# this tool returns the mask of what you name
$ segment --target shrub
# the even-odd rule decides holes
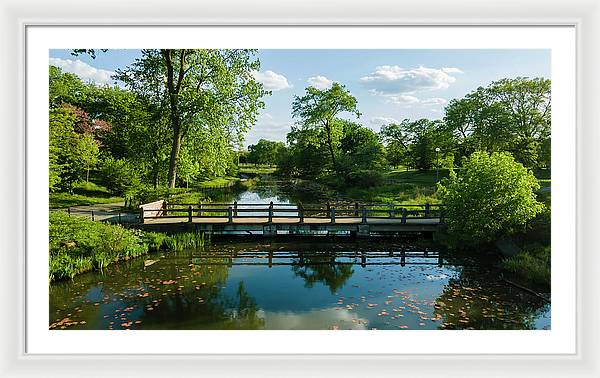
[[[448,231],[455,244],[470,245],[477,245],[495,240],[498,236],[515,232],[524,229],[528,221],[536,217],[544,208],[543,204],[537,201],[535,191],[539,188],[539,184],[533,173],[515,161],[509,153],[496,153],[476,152],[463,162],[463,168],[458,175],[452,171],[449,178],[443,180],[438,186],[438,193],[445,208],[445,214]]]
[[[517,274],[536,283],[549,286],[551,281],[551,259],[550,246],[542,246],[538,244],[534,244],[528,246],[520,253],[510,257],[506,258],[502,261],[502,266],[507,270]]]
[[[129,191],[133,190],[141,185],[139,177],[131,163],[124,159],[118,159],[108,156],[102,162],[100,168],[100,175],[102,184],[111,191],[111,193],[123,196]]]
[[[101,222],[96,222],[80,217],[68,215],[62,212],[50,212],[49,241],[49,281],[72,278],[77,274],[96,269],[102,269],[116,261],[132,258],[147,253],[149,246],[158,249],[164,245],[166,236],[142,232],[138,230],[128,230],[119,225],[106,224]]]
[[[381,185],[384,179],[383,175],[380,171],[370,170],[358,170],[349,173],[346,177],[345,181],[347,185],[354,187],[363,188],[368,188]]]

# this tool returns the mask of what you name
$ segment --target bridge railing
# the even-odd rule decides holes
[[[187,217],[190,223],[195,218],[226,218],[230,223],[236,218],[256,218],[267,219],[270,223],[273,218],[296,219],[303,223],[304,218],[319,219],[328,219],[334,224],[336,219],[353,218],[360,218],[364,224],[369,219],[381,219],[400,218],[404,224],[407,219],[438,219],[443,223],[443,207],[438,204],[361,204],[357,203],[351,204],[295,204],[273,203],[268,204],[260,203],[210,203],[206,204],[200,203],[193,204],[189,203],[168,203],[165,200],[159,212],[155,207],[149,208],[145,205],[140,206],[140,219],[175,218]]]

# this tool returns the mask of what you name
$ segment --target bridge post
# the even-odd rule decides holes
[[[366,207],[363,206],[362,209],[362,218],[361,222],[364,224],[368,223],[367,222],[367,211]]]
[[[425,216],[426,218],[429,217],[430,213],[430,205],[431,204],[427,203],[425,205]]]
[[[68,216],[70,217],[71,216],[71,212],[70,207],[67,208]]]
[[[190,204],[188,207],[188,223],[192,223],[192,207]]]
[[[234,201],[234,216],[238,217],[237,216],[238,214],[237,209],[237,205],[238,205],[237,201]]]
[[[229,206],[228,211],[228,223],[233,223],[233,210],[231,206]]]
[[[334,224],[335,222],[335,208],[331,208],[330,210],[331,218],[331,223]]]
[[[273,217],[273,203],[271,200],[269,207],[268,223],[272,223]]]
[[[406,208],[402,208],[402,218],[401,223],[404,224],[406,223],[407,215],[407,210]]]
[[[198,216],[202,216],[202,202],[199,202]]]
[[[145,216],[144,209],[141,205],[139,209],[139,215],[140,221],[143,225],[145,222]]]
[[[442,207],[440,207],[439,210],[439,222],[440,224],[444,223],[444,212]]]
[[[357,217],[359,216],[359,211],[358,213],[359,206],[358,202],[355,202],[354,207],[354,216]]]
[[[94,216],[94,212],[95,211],[91,210],[91,220],[94,221],[95,220]]]
[[[298,209],[299,223],[302,224],[304,223],[304,211],[303,207],[301,203],[298,204]]]
[[[395,211],[394,204],[390,204],[389,207],[390,207],[389,212],[389,217],[391,218],[395,218]]]
[[[328,201],[326,205],[327,213],[327,217],[330,217],[331,215],[331,207],[329,202]]]

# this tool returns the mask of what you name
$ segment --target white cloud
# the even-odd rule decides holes
[[[91,81],[97,85],[112,85],[116,82],[110,77],[115,74],[115,72],[96,68],[78,59],[76,60],[56,58],[49,58],[49,64],[61,68],[63,71],[75,74],[84,81]]]
[[[253,74],[254,78],[263,85],[266,90],[277,91],[292,88],[292,85],[288,81],[286,77],[282,75],[269,70],[262,72],[258,71],[254,71]]]
[[[327,89],[331,87],[333,83],[333,81],[324,76],[318,75],[319,76],[309,77],[307,81],[309,84],[317,89],[322,90]]]
[[[438,69],[421,66],[411,69],[405,69],[395,65],[385,65],[376,67],[375,71],[366,76],[360,78],[361,83],[370,90],[373,94],[385,96],[394,95],[409,95],[421,92],[448,88],[456,79],[452,74],[463,72],[456,68],[446,68]]]
[[[386,96],[389,102],[396,104],[402,105],[406,105],[415,104],[420,102],[419,98],[416,97],[411,95],[399,94],[401,95],[392,95]]]
[[[247,132],[244,142],[244,146],[255,144],[261,139],[265,139],[273,141],[281,141],[285,143],[287,134],[291,131],[291,127],[293,123],[292,120],[280,121],[276,120],[270,113],[261,113],[258,118],[256,124]]]
[[[442,98],[436,98],[438,97],[434,98],[429,98],[421,100],[420,103],[426,105],[443,105],[447,104],[448,101],[446,99]]]
[[[464,73],[463,71],[455,67],[443,67],[442,70],[447,73],[456,73],[460,74]]]
[[[370,119],[371,124],[378,125],[387,125],[392,123],[397,124],[401,122],[396,119],[391,117],[383,117],[377,116],[379,117],[374,117]]]

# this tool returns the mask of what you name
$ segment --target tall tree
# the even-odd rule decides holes
[[[299,119],[305,126],[325,129],[326,141],[329,151],[332,165],[335,170],[336,162],[334,140],[334,121],[337,115],[341,112],[349,112],[358,117],[361,115],[357,108],[357,101],[344,86],[338,83],[334,83],[330,89],[321,90],[311,87],[306,88],[306,93],[303,97],[295,96],[292,106],[292,111],[293,117]]]
[[[231,144],[240,140],[244,132],[255,122],[258,110],[265,105],[260,98],[267,93],[251,74],[260,67],[260,62],[254,58],[255,50],[216,50],[163,49],[161,50],[142,50],[142,57],[124,70],[117,70],[117,78],[125,83],[133,90],[145,97],[154,97],[157,102],[167,103],[172,139],[169,163],[168,184],[171,188],[176,186],[178,160],[184,139],[188,133],[211,126],[224,129]]]

